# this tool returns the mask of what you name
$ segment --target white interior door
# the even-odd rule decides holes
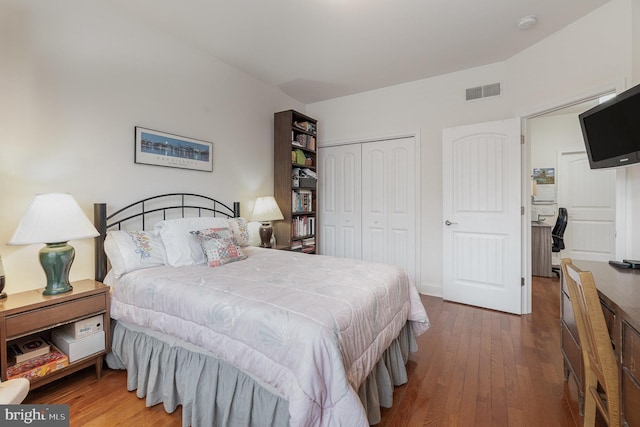
[[[604,169],[590,170],[587,154],[583,152],[561,152],[558,167],[558,207],[566,207],[569,217],[564,237],[565,241],[565,250],[561,251],[561,256],[575,259],[599,261],[607,261],[616,259],[615,249],[616,245],[616,171],[612,169]]]
[[[321,169],[320,196],[320,230],[319,249],[321,254],[339,257],[361,259],[361,144],[346,145],[320,148],[319,152]]]
[[[519,118],[501,121],[443,129],[443,296],[448,300],[517,314],[521,313],[521,194],[520,123]]]
[[[379,141],[362,144],[362,251],[364,260],[388,263],[402,267],[415,281],[417,272],[416,261],[416,176],[417,163],[415,137],[408,137],[389,140]]]

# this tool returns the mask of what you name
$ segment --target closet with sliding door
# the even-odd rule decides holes
[[[320,174],[319,189],[320,205],[320,254],[393,264],[404,268],[417,283],[417,271],[419,251],[418,242],[418,212],[420,201],[417,193],[419,160],[415,136],[320,147],[318,151]]]

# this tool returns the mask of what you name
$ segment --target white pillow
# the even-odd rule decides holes
[[[104,242],[104,250],[110,261],[113,272],[117,278],[128,272],[140,269],[163,265],[166,263],[166,254],[164,246],[160,237],[157,233],[145,231],[109,231]]]
[[[249,245],[250,239],[249,231],[247,222],[245,218],[240,217],[238,218],[230,218],[227,220],[229,228],[240,247]]]
[[[262,224],[260,222],[256,222],[252,221],[247,224],[248,228],[249,236],[249,245],[252,246],[260,246],[261,244],[261,239],[259,233],[259,229]]]
[[[189,232],[210,228],[219,228],[228,227],[227,218],[205,217],[194,217],[192,218],[181,218],[161,221],[155,224],[154,229],[161,237],[167,254],[167,264],[174,267],[203,264],[207,261],[201,246],[196,237]]]

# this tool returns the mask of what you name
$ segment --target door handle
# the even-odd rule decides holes
[[[448,220],[446,220],[445,223],[445,225],[450,226],[458,223],[455,222],[452,222]]]

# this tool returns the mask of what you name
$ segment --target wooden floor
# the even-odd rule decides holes
[[[557,279],[533,278],[533,315],[516,316],[443,301],[439,298],[422,296],[433,326],[417,340],[420,350],[411,356],[408,364],[409,382],[395,390],[393,408],[383,411],[383,419],[379,426],[389,427],[412,426],[577,426],[577,405],[574,399],[564,397],[575,395],[572,382],[564,383],[560,344],[559,307],[559,283]],[[181,426],[181,409],[168,415],[160,404],[150,408],[132,392],[126,392],[126,376],[124,372],[105,369],[101,380],[96,380],[91,368],[31,392],[24,403],[70,404],[70,426]]]

